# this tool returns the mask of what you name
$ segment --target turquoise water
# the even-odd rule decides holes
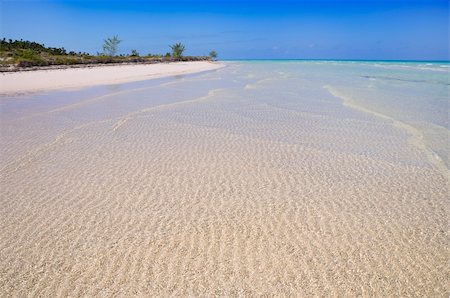
[[[334,95],[339,95],[337,99],[343,101],[352,108],[363,111],[393,122],[405,128],[410,134],[414,134],[420,146],[430,149],[435,158],[442,161],[448,168],[449,140],[449,110],[450,64],[446,62],[431,62],[415,61],[411,62],[395,61],[343,61],[299,60],[249,60],[245,61],[231,62],[255,68],[265,67],[268,71],[272,70],[279,73],[286,77],[285,83],[289,84],[289,80],[308,81],[312,84],[321,84],[330,91],[334,91]]]
[[[450,63],[441,62],[320,61],[311,60],[253,60],[249,61],[226,61],[227,67],[214,72],[133,83],[94,87],[76,91],[59,91],[0,98],[0,111],[2,115],[1,133],[4,144],[2,158],[9,160],[19,152],[26,152],[30,146],[52,140],[59,133],[90,123],[120,119],[140,119],[157,106],[178,103],[187,104],[207,95],[209,103],[217,105],[214,109],[215,113],[223,113],[215,117],[200,116],[193,124],[224,129],[232,133],[290,143],[319,149],[381,157],[386,160],[406,162],[416,164],[427,163],[442,170],[448,168],[449,108],[449,79]],[[390,145],[407,138],[410,147],[401,149]],[[424,159],[412,157],[414,149],[424,153]],[[364,125],[368,122],[381,124],[377,126]],[[112,126],[122,125],[122,120]]]

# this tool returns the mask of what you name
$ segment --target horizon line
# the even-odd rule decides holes
[[[343,59],[321,58],[314,58],[310,59],[306,58],[226,58],[218,60],[222,61],[287,61],[291,60],[300,61],[338,61],[342,62],[344,61],[353,62],[357,61],[358,62],[423,62],[444,63],[450,63],[450,59],[448,60],[428,60],[422,59],[424,60],[416,59]]]

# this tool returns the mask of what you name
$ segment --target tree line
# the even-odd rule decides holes
[[[47,53],[51,55],[89,55],[86,53],[79,52],[77,53],[73,51],[67,52],[64,47],[60,48],[52,47],[45,47],[45,45],[40,43],[23,40],[22,39],[18,40],[11,40],[13,39],[6,40],[4,37],[0,42],[0,51],[5,52],[9,51],[22,50],[31,50],[38,53]]]
[[[103,63],[139,62],[146,63],[151,63],[163,61],[186,61],[213,60],[217,60],[217,52],[211,51],[208,56],[183,56],[186,49],[185,45],[179,42],[169,46],[170,51],[165,54],[149,54],[141,56],[138,51],[133,49],[130,54],[122,54],[118,55],[119,46],[122,42],[117,35],[104,39],[102,50],[94,55],[84,52],[67,51],[64,47],[59,48],[55,47],[47,47],[43,44],[31,41],[6,39],[4,38],[0,40],[0,66],[17,66],[21,67],[34,66],[59,65]]]
[[[118,49],[119,44],[122,42],[117,35],[104,39],[103,48],[103,54],[110,56],[116,56]],[[169,46],[173,52],[169,52],[164,55],[166,57],[170,57],[179,58],[183,57],[183,54],[185,50],[185,45],[179,42]],[[213,50],[209,53],[209,57],[213,60],[217,58],[217,52]],[[140,57],[139,53],[133,49],[130,56]],[[147,56],[156,56],[150,54]],[[158,55],[161,56],[163,55]]]

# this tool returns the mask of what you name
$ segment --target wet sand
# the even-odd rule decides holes
[[[334,86],[330,76],[316,77],[290,66],[230,63],[226,68],[207,73],[111,86],[1,98],[0,219],[0,296],[104,297],[157,296],[233,296],[446,297],[448,293],[448,187],[446,177],[427,159],[427,152],[410,142],[411,134],[386,119],[346,106],[325,87]]]

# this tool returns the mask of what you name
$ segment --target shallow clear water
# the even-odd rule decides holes
[[[268,61],[264,62],[228,62],[224,69],[199,74],[125,84],[12,96],[0,97],[0,292],[8,296],[259,296],[264,295],[309,296],[417,296],[424,297],[443,296],[447,293],[448,225],[448,183],[444,161],[448,153],[448,69],[446,65],[409,63],[291,61]]]
[[[347,101],[350,107],[380,116],[385,119],[390,118],[408,126],[409,130],[414,129],[417,137],[421,139],[426,147],[432,150],[443,163],[448,167],[449,142],[450,64],[439,62],[374,62],[340,61],[288,61],[284,62],[270,61],[242,62],[255,68],[262,66],[270,71],[271,69],[290,79],[282,82],[276,87],[281,90],[296,80],[323,85],[339,94],[339,100]],[[310,98],[314,103],[315,94],[311,94]]]
[[[2,162],[12,161],[17,155],[25,153],[31,144],[49,141],[57,134],[84,124],[145,115],[146,110],[157,106],[194,100],[215,90],[218,94],[210,94],[211,100],[218,99],[217,103],[230,99],[221,108],[238,113],[244,120],[256,116],[261,125],[278,125],[269,115],[278,109],[283,109],[287,112],[296,113],[293,122],[302,120],[302,113],[314,116],[322,121],[369,117],[390,124],[409,136],[411,145],[428,152],[427,162],[439,166],[440,162],[448,167],[449,107],[449,63],[399,62],[303,61],[242,61],[228,62],[228,67],[216,72],[141,82],[89,88],[75,91],[61,91],[0,98],[2,150]],[[342,143],[329,144],[321,141],[319,132],[287,131],[282,130],[269,138],[337,150],[352,150],[359,153],[380,152],[382,147],[369,147],[361,140],[353,146]],[[245,125],[226,128],[241,133],[250,133]],[[253,105],[267,111],[261,115],[245,109]],[[390,152],[385,147],[382,153],[402,159],[402,152]],[[374,137],[367,129],[367,138]],[[375,133],[389,135],[389,131]],[[211,119],[205,118],[212,125]]]

